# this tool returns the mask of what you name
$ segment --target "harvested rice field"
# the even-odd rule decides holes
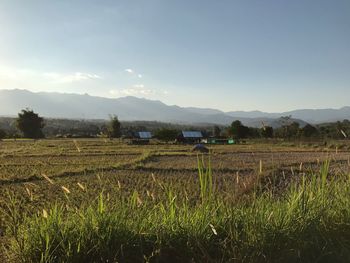
[[[0,239],[3,247],[1,247],[0,257],[4,262],[84,262],[81,249],[59,247],[68,239],[63,239],[57,244],[57,233],[46,234],[54,235],[45,241],[45,234],[34,233],[32,227],[37,223],[45,229],[41,220],[55,219],[55,211],[68,220],[55,223],[64,225],[74,221],[78,213],[86,219],[91,208],[100,205],[102,196],[105,208],[110,216],[116,213],[116,209],[129,213],[131,218],[145,216],[151,217],[166,211],[175,221],[170,223],[165,216],[163,223],[167,238],[178,244],[159,244],[153,240],[156,237],[163,242],[156,226],[143,222],[144,225],[130,225],[129,219],[120,222],[125,231],[132,231],[129,238],[144,237],[146,239],[129,244],[126,237],[111,241],[106,236],[104,241],[99,240],[99,237],[94,237],[89,242],[107,242],[115,253],[113,255],[85,243],[85,253],[91,253],[91,262],[142,262],[149,258],[152,262],[227,262],[239,261],[253,262],[264,256],[266,261],[278,261],[289,253],[296,263],[306,253],[307,258],[313,260],[316,249],[310,255],[304,251],[302,245],[299,252],[292,251],[273,255],[268,247],[258,249],[253,241],[227,231],[222,220],[232,220],[228,211],[236,207],[238,212],[255,203],[270,198],[279,202],[291,194],[290,189],[305,184],[305,180],[322,173],[322,167],[329,161],[329,167],[327,166],[327,181],[347,183],[346,178],[350,174],[350,152],[346,146],[341,149],[295,143],[290,145],[251,142],[243,145],[210,145],[210,154],[203,155],[191,151],[192,145],[176,145],[176,144],[129,145],[118,140],[82,139],[0,141]],[[199,243],[193,242],[193,236],[181,235],[178,229],[172,232],[167,228],[183,226],[185,228],[191,225],[190,214],[196,223],[196,216],[217,216],[213,220],[226,233],[222,240],[214,227],[209,232],[194,231],[192,234],[198,235]],[[245,245],[227,248],[228,240],[247,242]],[[199,244],[209,249],[207,254],[196,246]],[[127,250],[136,245],[135,257]],[[145,215],[147,210],[157,210],[157,214]],[[207,204],[206,211],[199,212],[203,203]],[[37,235],[37,239],[28,239],[28,235]],[[162,229],[162,223],[153,219]],[[172,237],[172,233],[180,235],[179,237]],[[283,244],[288,247],[291,240]],[[138,230],[149,234],[141,235]],[[175,222],[179,218],[184,222]]]

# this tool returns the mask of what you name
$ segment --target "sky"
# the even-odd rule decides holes
[[[221,109],[225,111],[238,110],[260,110],[270,112],[279,112],[304,108],[337,108],[350,105],[350,0],[219,0],[124,0],[0,0],[0,89],[27,89],[33,91],[75,93],[114,98],[126,96],[133,96],[162,101],[169,105],[190,106]]]

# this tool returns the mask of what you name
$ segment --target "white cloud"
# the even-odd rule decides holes
[[[109,93],[114,96],[120,97],[121,96],[147,96],[152,95],[154,96],[161,95],[159,96],[166,95],[169,93],[167,91],[163,90],[150,89],[146,88],[144,84],[137,84],[132,87],[124,89],[118,89],[110,90]]]
[[[129,96],[146,95],[150,95],[155,94],[155,91],[151,89],[144,89],[130,88],[126,88],[128,89],[116,90],[110,90],[110,94],[120,96]]]
[[[144,76],[141,74],[136,72],[132,69],[128,68],[129,69],[125,69],[124,71],[133,76],[135,76],[139,78],[141,78]]]
[[[102,77],[96,74],[92,74],[88,73],[77,72],[70,74],[63,74],[51,72],[52,73],[43,73],[42,75],[46,78],[54,82],[59,83],[68,83],[81,81],[88,80],[102,79]]]
[[[32,70],[26,69],[20,69],[5,67],[0,67],[0,76],[1,78],[10,79],[20,79],[25,77],[29,78],[37,76],[38,74],[37,72]]]
[[[108,92],[112,95],[119,96],[142,96],[140,95],[146,96],[153,95],[157,95],[168,94],[163,91],[159,91],[154,89],[146,88],[144,84],[136,84],[129,88],[115,90],[111,90]]]
[[[0,78],[5,79],[17,81],[26,81],[31,80],[44,82],[42,81],[49,81],[55,83],[68,83],[89,80],[102,79],[102,77],[96,74],[86,73],[80,72],[70,73],[48,72],[42,72],[38,70],[27,69],[17,68],[4,67],[0,67]]]

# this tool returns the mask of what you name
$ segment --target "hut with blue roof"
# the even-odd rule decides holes
[[[177,142],[192,144],[200,143],[203,138],[203,135],[201,131],[182,131],[178,137],[177,138]]]

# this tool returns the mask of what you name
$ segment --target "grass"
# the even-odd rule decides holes
[[[347,175],[329,176],[329,162],[325,162],[318,173],[307,173],[294,182],[280,195],[276,196],[272,188],[266,191],[259,177],[251,193],[238,201],[227,200],[219,193],[213,178],[210,162],[199,156],[198,161],[198,174],[199,178],[198,191],[200,199],[194,203],[180,195],[169,185],[162,184],[156,177],[152,175],[155,184],[164,194],[165,198],[155,200],[152,196],[153,189],[149,189],[145,199],[135,190],[127,197],[121,195],[117,198],[111,198],[108,193],[102,191],[93,202],[76,206],[67,192],[65,202],[52,205],[37,213],[27,213],[19,211],[21,199],[15,199],[9,191],[5,212],[7,216],[7,234],[11,237],[6,249],[9,258],[14,261],[29,262],[282,262],[350,262],[350,179]],[[150,157],[147,153],[138,159],[141,162]]]

